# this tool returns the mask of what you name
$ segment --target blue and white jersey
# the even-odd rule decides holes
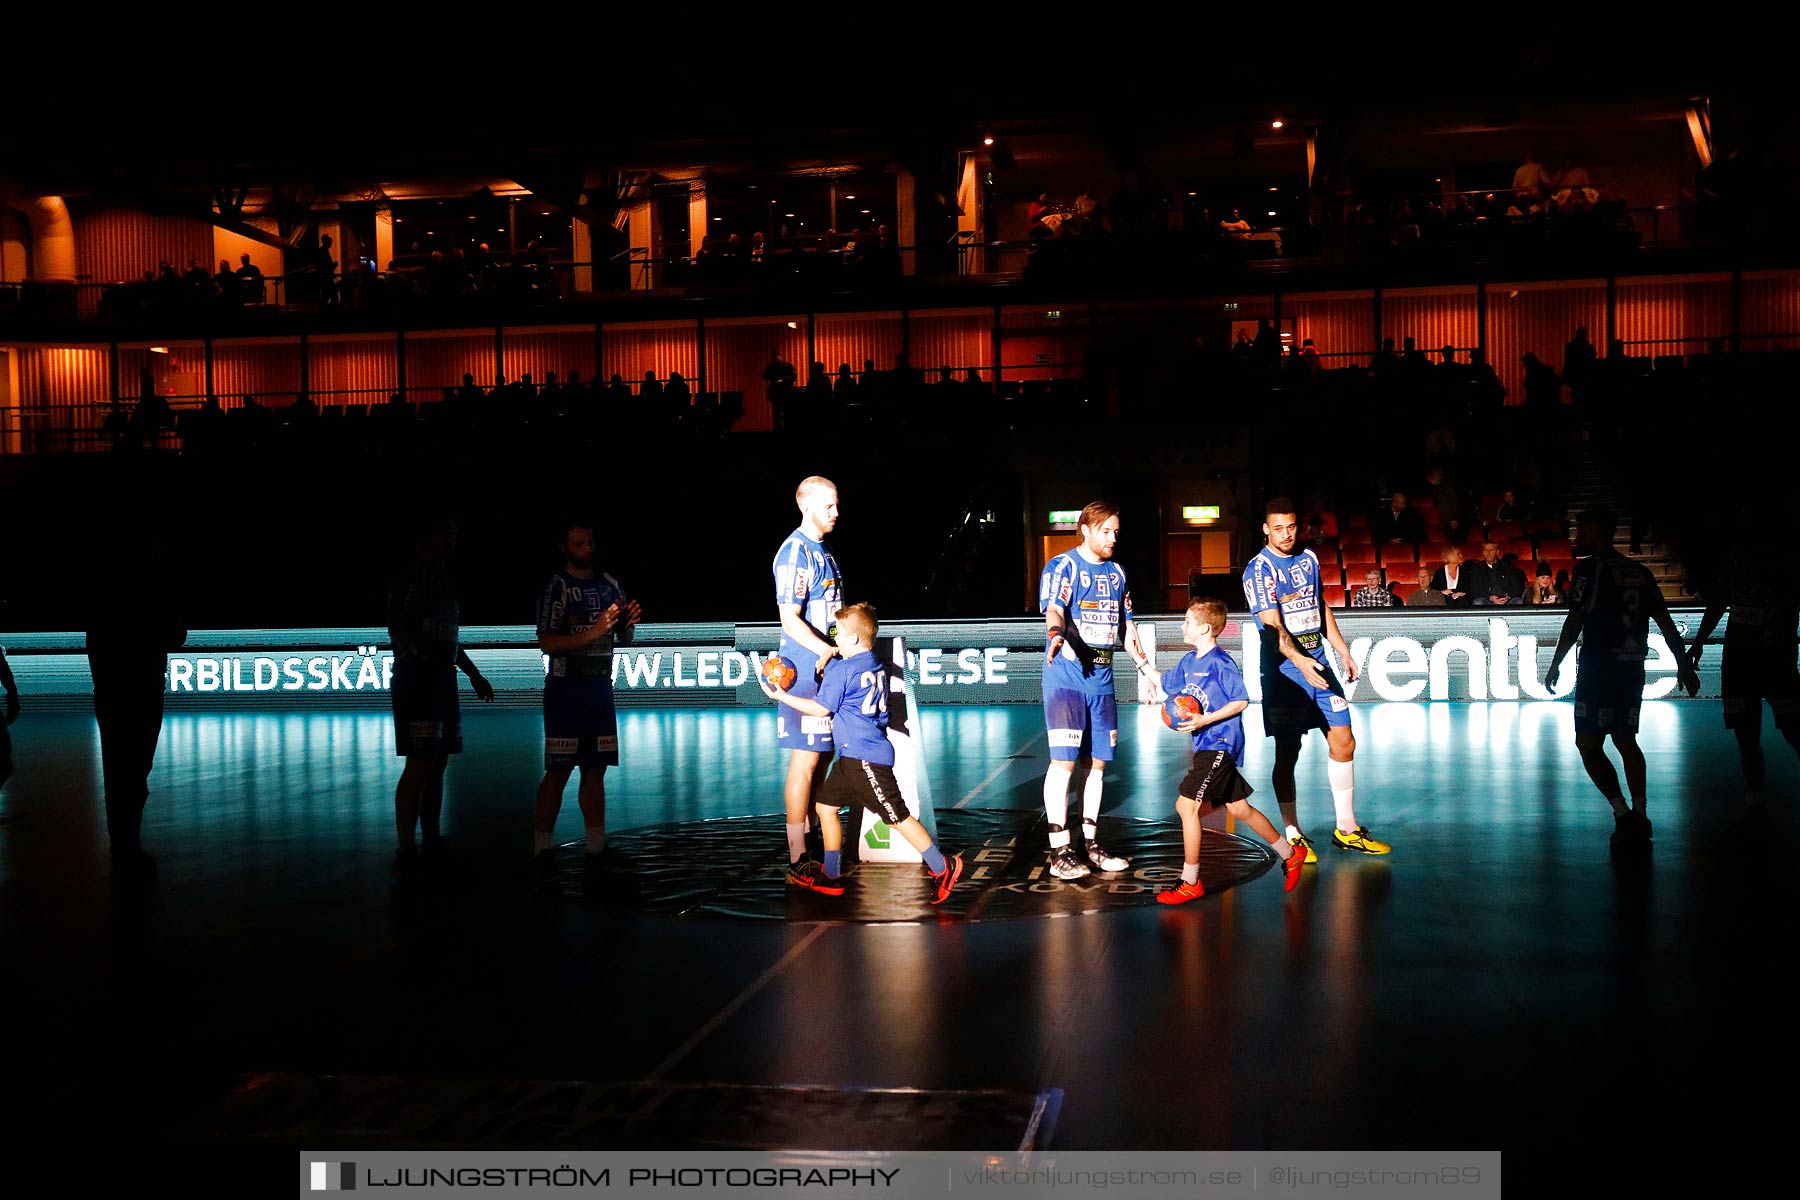
[[[1273,609],[1279,609],[1283,625],[1300,647],[1321,661],[1325,661],[1320,561],[1312,550],[1303,550],[1291,556],[1282,556],[1266,545],[1246,566],[1243,577],[1245,595],[1252,616]]]
[[[777,606],[799,605],[801,619],[820,636],[829,641],[835,641],[837,613],[842,606],[842,579],[834,557],[827,543],[809,537],[797,528],[784,542],[774,559],[773,573]],[[810,671],[817,660],[811,651],[800,651],[783,631],[780,653],[794,663],[797,670]]]
[[[1161,677],[1163,690],[1171,696],[1185,695],[1198,699],[1203,713],[1212,713],[1235,701],[1250,700],[1239,666],[1222,646],[1215,645],[1204,657],[1191,650]],[[1243,765],[1245,746],[1242,717],[1238,715],[1206,726],[1191,735],[1194,752],[1225,750],[1239,767]]]
[[[1800,563],[1791,551],[1774,547],[1752,548],[1740,547],[1734,552],[1727,572],[1719,581],[1718,591],[1729,604],[1730,618],[1726,626],[1725,643],[1728,648],[1786,650],[1792,655],[1800,625]]]
[[[1115,562],[1090,563],[1075,550],[1058,555],[1047,564],[1040,581],[1040,613],[1047,613],[1052,605],[1064,610],[1065,643],[1056,660],[1044,672],[1044,686],[1047,691],[1065,688],[1099,694],[1112,692],[1112,660],[1114,652],[1124,644],[1125,625],[1132,620],[1132,607],[1123,569]],[[1072,645],[1072,633],[1094,653],[1091,670],[1086,668]]]
[[[581,634],[593,627],[612,604],[625,605],[625,596],[616,579],[603,571],[585,579],[563,571],[552,577],[541,596],[538,611],[537,632],[540,636]],[[585,646],[550,655],[550,675],[557,678],[571,673],[571,659],[583,660],[577,670],[585,675],[608,671],[616,642],[630,639],[627,627],[620,626]]]
[[[832,710],[832,736],[841,755],[879,765],[894,766],[896,753],[888,737],[888,679],[886,671],[873,653],[865,650],[847,659],[835,658],[828,665],[823,675],[816,698],[818,703]]]

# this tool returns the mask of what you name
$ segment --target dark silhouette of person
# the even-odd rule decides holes
[[[673,419],[682,420],[688,415],[691,404],[691,394],[688,385],[679,372],[671,372],[664,391],[665,403]]]
[[[491,702],[494,691],[460,646],[460,609],[449,570],[457,539],[457,523],[445,514],[426,514],[415,527],[412,550],[396,574],[388,599],[388,628],[395,658],[391,692],[397,754],[407,759],[395,792],[396,828],[399,842],[395,868],[405,873],[425,859],[439,859],[447,848],[440,831],[444,775],[449,755],[461,752],[462,738],[456,673],[463,671],[480,701]],[[422,833],[422,846],[414,844],[415,829]]]
[[[785,414],[790,403],[797,378],[797,372],[794,366],[781,357],[779,350],[771,351],[770,361],[761,374],[767,389],[767,395],[772,411],[774,428],[779,429],[784,427]]]
[[[840,405],[853,402],[858,386],[848,363],[841,363],[832,386],[832,395]]]
[[[213,280],[213,285],[219,297],[228,303],[236,304],[242,302],[242,296],[237,277],[230,266],[229,261],[221,259]]]
[[[1525,403],[1528,410],[1535,412],[1554,412],[1560,403],[1561,382],[1554,369],[1543,363],[1532,353],[1526,353],[1521,359],[1524,370]]]
[[[1586,388],[1593,378],[1598,362],[1597,352],[1589,337],[1586,326],[1577,327],[1571,341],[1565,345],[1563,379],[1571,389],[1573,399],[1578,405],[1586,399]]]
[[[1744,812],[1737,831],[1754,834],[1768,829],[1768,797],[1762,735],[1764,702],[1771,709],[1777,731],[1793,750],[1800,751],[1800,672],[1795,669],[1800,646],[1800,562],[1791,550],[1746,533],[1729,555],[1724,568],[1706,589],[1707,607],[1690,652],[1689,665],[1696,673],[1707,641],[1729,610],[1721,667],[1724,724],[1736,737],[1745,784]],[[1742,531],[1765,529],[1773,505],[1759,500],[1740,505],[1734,527]]]
[[[13,771],[12,745],[9,728],[16,718],[19,710],[19,699],[15,680],[5,656],[4,648],[0,646],[0,689],[4,689],[5,697],[4,712],[0,716],[0,787],[4,787]]]
[[[252,262],[249,253],[240,254],[240,266],[235,273],[238,284],[238,293],[240,302],[248,304],[262,303],[264,299],[265,283],[263,272]]]
[[[114,578],[129,582],[130,602],[123,601],[108,588],[90,597],[86,625],[86,643],[101,749],[104,797],[115,881],[143,880],[155,872],[155,861],[141,846],[141,827],[148,796],[148,780],[162,728],[167,655],[183,645],[188,634],[181,614],[176,574],[169,570],[161,549],[159,531],[143,509],[126,517],[127,526],[107,555]]]

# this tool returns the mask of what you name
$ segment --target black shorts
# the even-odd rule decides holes
[[[458,754],[462,748],[457,671],[455,663],[420,663],[398,658],[395,663],[391,691],[397,756]]]
[[[860,807],[876,814],[891,827],[897,826],[911,816],[903,798],[892,767],[840,755],[836,760],[814,803],[835,808],[847,806]]]
[[[1621,663],[1599,660],[1585,664],[1579,661],[1573,695],[1575,732],[1579,735],[1635,735],[1638,727],[1646,674],[1642,661]]]
[[[1740,647],[1727,644],[1720,667],[1725,727],[1731,729],[1761,726],[1761,703],[1766,700],[1774,714],[1777,727],[1784,731],[1800,727],[1800,669],[1796,668],[1795,649],[1792,645],[1764,647],[1759,645]]]
[[[1230,752],[1222,749],[1195,752],[1191,769],[1181,782],[1178,794],[1183,798],[1198,801],[1203,810],[1216,810],[1249,797],[1254,790],[1242,776]]]
[[[1286,659],[1278,653],[1272,661],[1265,656],[1262,676],[1264,729],[1267,736],[1279,739],[1286,737],[1298,739],[1311,730],[1329,730],[1329,722],[1314,695],[1280,669]],[[1333,673],[1327,672],[1327,678],[1335,680]],[[1341,687],[1332,689],[1341,694]]]

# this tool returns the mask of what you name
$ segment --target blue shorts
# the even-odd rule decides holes
[[[552,675],[546,679],[543,702],[545,737],[545,768],[551,770],[596,766],[616,766],[619,762],[616,710],[611,680],[605,677],[583,678],[560,678]]]
[[[1638,729],[1640,710],[1645,683],[1645,671],[1642,664],[1578,663],[1573,699],[1575,707],[1574,727],[1577,734],[1634,734]]]
[[[831,718],[802,714],[784,705],[778,705],[778,744],[782,748],[830,755],[834,750]],[[818,656],[784,646],[779,653],[795,664],[796,678],[788,693],[797,698],[816,699],[820,682],[815,674]]]
[[[392,678],[391,695],[397,756],[456,754],[462,749],[457,669],[454,663],[419,662],[397,657]]]
[[[1326,727],[1347,727],[1351,725],[1349,706],[1341,683],[1327,662],[1315,658],[1315,663],[1327,682],[1327,688],[1317,688],[1308,682],[1296,664],[1284,658],[1280,665],[1280,674],[1294,684],[1316,708]]]
[[[1114,693],[1095,694],[1060,688],[1049,691],[1043,699],[1052,761],[1071,762],[1089,758],[1104,762],[1112,762],[1117,742],[1117,705]]]

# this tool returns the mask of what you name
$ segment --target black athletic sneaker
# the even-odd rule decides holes
[[[1081,878],[1090,874],[1090,868],[1079,860],[1071,847],[1065,846],[1053,853],[1049,869],[1051,876],[1057,879],[1070,880]]]
[[[824,876],[822,864],[815,860],[805,859],[791,865],[786,874],[786,880],[789,885],[829,896],[842,896],[845,891],[840,879],[832,879]]]

